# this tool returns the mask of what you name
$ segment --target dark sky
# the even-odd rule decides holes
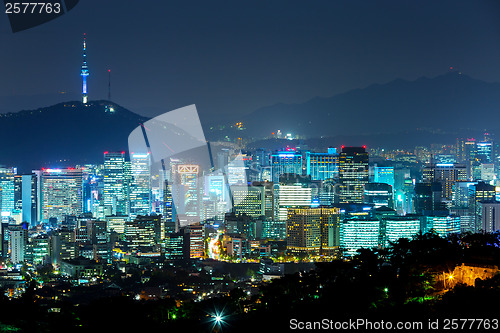
[[[107,67],[112,69],[112,100],[136,113],[153,116],[175,108],[195,103],[201,114],[216,116],[246,114],[260,107],[278,103],[300,103],[316,96],[326,97],[355,88],[362,88],[374,83],[383,83],[399,78],[412,80],[422,76],[432,77],[445,73],[451,65],[469,76],[487,81],[499,81],[500,73],[500,1],[419,0],[375,1],[313,1],[274,0],[230,1],[82,0],[77,7],[62,17],[38,27],[12,34],[6,14],[0,13],[0,111],[5,112],[38,107],[78,98],[80,90],[81,36],[84,31],[88,36],[89,99],[103,99],[107,97]]]

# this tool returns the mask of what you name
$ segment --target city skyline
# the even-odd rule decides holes
[[[0,331],[38,332],[139,331],[279,332],[294,329],[431,330],[466,329],[488,330],[500,327],[496,303],[500,296],[500,100],[500,20],[500,3],[491,0],[395,1],[386,0],[209,2],[59,0],[48,3],[6,3],[0,20],[0,143]]]

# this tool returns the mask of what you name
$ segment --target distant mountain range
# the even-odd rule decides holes
[[[420,78],[414,81],[398,79],[382,85],[375,84],[363,89],[358,89],[326,98],[315,98],[301,104],[278,104],[257,110],[244,118],[243,121],[250,135],[257,137],[268,136],[279,129],[284,133],[298,134],[307,137],[367,135],[375,135],[429,129],[440,129],[445,132],[452,132],[487,129],[494,131],[500,128],[500,83],[490,83],[474,79],[458,72],[451,72],[434,78]]]
[[[301,104],[278,104],[257,110],[243,118],[244,130],[228,129],[218,130],[211,124],[203,124],[207,140],[217,140],[226,135],[247,137],[260,141],[279,129],[284,133],[297,134],[308,139],[300,143],[310,148],[322,148],[332,146],[365,144],[369,146],[404,147],[434,143],[452,144],[459,135],[476,135],[487,129],[495,134],[500,127],[500,83],[490,83],[473,79],[456,71],[433,78],[421,78],[414,81],[396,80],[382,85],[378,84],[326,98],[315,98]],[[29,171],[33,168],[65,166],[80,163],[94,163],[103,161],[103,152],[127,150],[128,136],[132,130],[148,119],[109,101],[92,101],[87,105],[77,102],[66,102],[47,107],[13,113],[0,114],[0,164],[19,167],[23,171]],[[273,147],[286,145],[287,141],[268,140],[254,143],[253,146]],[[298,142],[289,142],[292,146]]]
[[[127,151],[129,133],[147,118],[138,115],[109,101],[93,101],[86,105],[80,102],[68,102],[34,110],[22,111],[16,113],[0,114],[0,164],[19,167],[23,172],[28,172],[33,168],[65,166],[80,163],[102,163],[104,151]]]

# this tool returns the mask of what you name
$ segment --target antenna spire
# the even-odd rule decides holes
[[[108,101],[111,101],[111,71],[112,70],[108,69]]]

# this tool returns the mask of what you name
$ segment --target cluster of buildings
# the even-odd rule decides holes
[[[270,258],[277,260],[294,260],[302,256],[324,260],[354,255],[359,248],[386,247],[400,238],[410,238],[421,232],[435,232],[442,236],[463,232],[492,232],[500,229],[500,204],[497,200],[498,158],[494,143],[486,137],[483,141],[468,139],[458,141],[456,146],[446,148],[444,153],[416,149],[414,154],[406,152],[388,156],[381,149],[369,151],[364,147],[349,147],[331,148],[323,152],[314,152],[304,147],[287,148],[280,151],[269,151],[262,148],[240,152],[235,146],[221,145],[213,151],[213,164],[218,167],[207,168],[181,158],[170,158],[170,164],[156,171],[148,153],[105,152],[102,164],[76,166],[72,168],[36,170],[28,174],[18,174],[15,167],[0,167],[1,255],[13,264],[26,263],[33,265],[53,264],[69,275],[91,276],[102,271],[102,265],[115,261],[140,262],[161,258],[171,261],[208,258],[232,261],[249,261]],[[232,163],[239,157],[241,163]]]

